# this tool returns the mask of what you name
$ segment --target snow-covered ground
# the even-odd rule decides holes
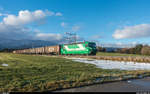
[[[2,66],[8,66],[8,64],[2,64]]]
[[[93,64],[97,66],[98,68],[109,69],[113,69],[128,70],[150,70],[150,63],[146,63],[142,62],[144,63],[133,62],[129,62],[121,61],[122,62],[118,61],[104,60],[98,60],[83,58],[69,58],[67,59],[72,59],[74,61],[86,63]]]

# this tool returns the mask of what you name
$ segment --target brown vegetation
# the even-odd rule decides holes
[[[111,51],[114,52],[119,53],[132,54],[146,55],[150,55],[150,46],[146,45],[139,44],[134,47],[132,48],[122,48],[115,50],[117,51]],[[101,52],[106,52],[106,49],[101,47],[97,47],[98,51]]]
[[[141,50],[141,54],[144,55],[150,55],[150,46],[143,46],[143,48]]]

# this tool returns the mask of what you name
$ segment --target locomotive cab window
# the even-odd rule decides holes
[[[96,44],[94,43],[89,43],[88,46],[91,47],[96,47]]]

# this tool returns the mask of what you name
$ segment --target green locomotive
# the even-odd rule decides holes
[[[96,47],[96,43],[94,42],[82,42],[80,43],[66,44],[61,45],[61,52],[60,50],[61,55],[77,55],[75,54],[82,55],[96,55],[97,50]]]
[[[96,43],[94,42],[89,42],[85,41],[87,42],[74,43],[70,44],[65,44],[53,46],[48,46],[44,47],[34,48],[19,50],[13,51],[13,53],[29,54],[49,54],[64,55],[96,55],[97,50],[96,47]]]

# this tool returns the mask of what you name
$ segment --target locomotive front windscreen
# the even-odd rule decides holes
[[[89,47],[96,48],[96,44],[94,43],[89,43]]]

